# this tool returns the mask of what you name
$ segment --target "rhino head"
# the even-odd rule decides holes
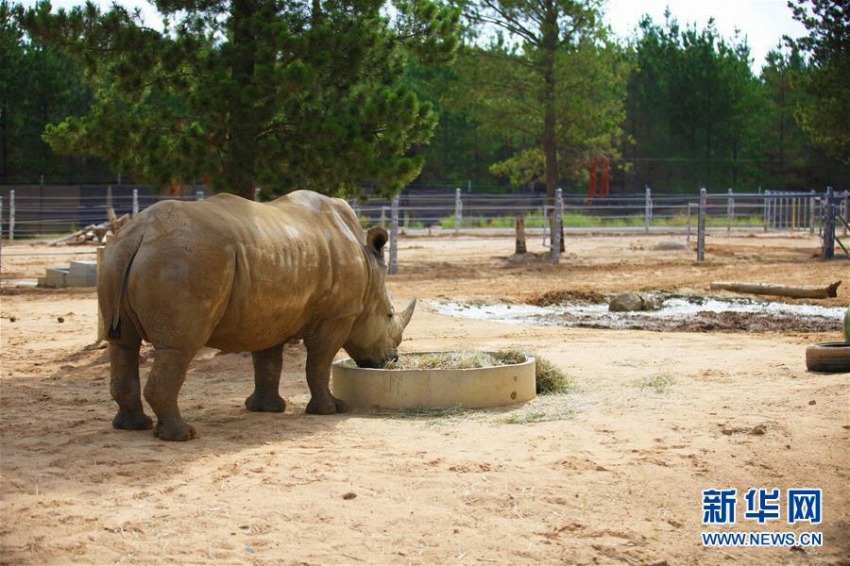
[[[411,319],[416,303],[416,298],[412,299],[403,311],[397,313],[393,307],[390,296],[386,289],[385,281],[386,269],[383,257],[383,249],[388,239],[387,232],[381,228],[373,228],[368,231],[366,250],[370,273],[370,286],[363,312],[355,322],[344,348],[360,368],[379,368],[398,357],[398,346],[401,342],[403,331]]]

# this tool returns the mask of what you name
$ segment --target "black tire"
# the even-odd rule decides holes
[[[835,373],[836,372],[850,372],[850,342],[832,342],[810,345],[806,350],[806,366],[810,371]]]

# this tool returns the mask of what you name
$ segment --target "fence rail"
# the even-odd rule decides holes
[[[850,191],[802,192],[769,191],[756,193],[733,192],[712,193],[702,190],[692,195],[658,195],[648,188],[642,193],[609,196],[589,202],[584,196],[562,195],[551,205],[544,194],[480,194],[462,191],[433,191],[405,190],[393,201],[375,199],[350,202],[363,224],[395,225],[409,234],[442,232],[513,231],[515,217],[522,216],[527,233],[541,235],[548,246],[551,236],[549,227],[553,209],[564,233],[583,231],[684,232],[690,241],[693,232],[746,230],[773,231],[822,231],[827,203],[832,202],[831,209],[845,238],[850,220]],[[101,187],[66,188],[69,195],[36,186],[4,191],[0,199],[0,238],[9,240],[64,233],[107,221],[109,213],[134,215],[164,198],[142,188],[123,187],[115,191]],[[182,200],[201,200],[207,196],[204,190]]]

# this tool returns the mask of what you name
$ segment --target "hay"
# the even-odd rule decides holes
[[[523,350],[513,349],[494,352],[485,352],[472,350],[440,352],[420,354],[403,354],[396,360],[385,365],[383,369],[396,370],[466,369],[470,369],[508,365],[523,363],[530,357],[534,357],[536,362],[536,393],[541,394],[549,394],[566,393],[575,387],[572,379],[551,362],[534,353]]]
[[[442,369],[471,369],[507,365],[519,362],[511,361],[505,361],[490,352],[471,351],[455,351],[400,355],[398,359],[387,363],[383,369],[396,370],[419,370]]]

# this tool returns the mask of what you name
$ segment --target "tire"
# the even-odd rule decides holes
[[[819,372],[850,372],[850,342],[831,342],[815,344],[806,348],[806,365],[808,370]]]

